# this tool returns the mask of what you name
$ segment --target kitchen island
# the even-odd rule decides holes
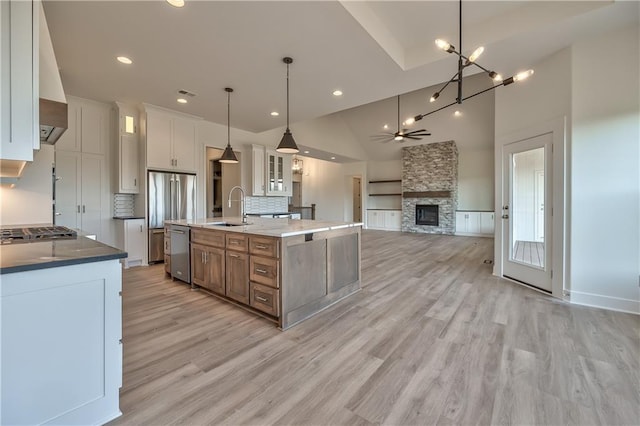
[[[312,316],[360,289],[360,267],[361,223],[250,217],[245,225],[238,217],[222,218],[170,221],[164,222],[169,234],[171,225],[189,226],[190,230],[191,283],[208,291],[215,295],[261,315],[275,322],[284,330]]]
[[[122,271],[119,260],[128,255],[124,252],[85,237],[20,243],[3,242],[0,246],[0,375],[1,379],[0,404],[0,424],[103,424],[119,416],[119,389],[122,383],[122,350],[121,339],[122,321],[121,298]]]

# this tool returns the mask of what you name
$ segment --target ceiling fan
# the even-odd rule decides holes
[[[394,141],[403,142],[407,139],[416,140],[421,140],[425,136],[430,136],[431,134],[426,129],[422,129],[410,131],[410,129],[404,128],[401,129],[400,112],[400,94],[397,97],[397,120],[398,124],[397,128],[398,130],[394,133],[386,132],[376,135],[371,136],[371,138],[380,142],[388,142],[394,140]],[[401,123],[404,125],[413,123],[413,121],[410,123]]]

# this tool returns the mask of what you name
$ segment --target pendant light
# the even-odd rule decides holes
[[[283,61],[287,66],[287,126],[284,134],[276,150],[277,151],[283,153],[287,153],[291,154],[299,152],[298,147],[293,137],[289,128],[289,66],[293,61],[293,59],[289,57],[284,57]]]
[[[225,88],[226,93],[227,91],[228,99],[228,143],[224,151],[222,156],[219,161],[221,163],[227,163],[234,164],[239,162],[230,144],[230,95],[234,90],[231,88]]]

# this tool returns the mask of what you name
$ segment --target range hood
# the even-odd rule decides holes
[[[41,98],[39,99],[40,131],[40,139],[41,143],[54,144],[68,127],[68,104]]]

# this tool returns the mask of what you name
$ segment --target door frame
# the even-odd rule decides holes
[[[508,200],[504,200],[503,182],[508,171],[505,171],[503,158],[505,146],[512,143],[550,133],[552,137],[551,167],[552,173],[553,201],[551,206],[544,206],[552,209],[552,239],[550,243],[552,252],[551,267],[551,278],[552,296],[559,298],[565,298],[565,285],[568,272],[566,266],[568,255],[567,251],[568,229],[566,225],[566,217],[567,205],[565,193],[567,188],[566,173],[566,164],[567,128],[566,117],[563,116],[549,121],[536,124],[528,128],[496,138],[495,149],[495,207],[496,221],[494,245],[494,265],[493,274],[504,278],[503,271],[503,252],[509,248],[503,246],[503,227],[505,223],[501,218],[502,206],[508,204]]]

